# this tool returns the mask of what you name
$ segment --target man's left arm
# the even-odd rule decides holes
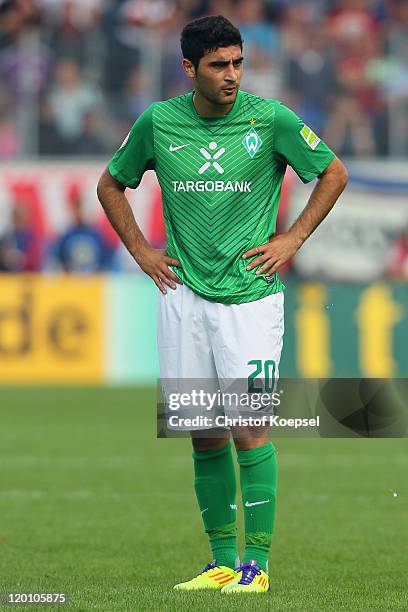
[[[244,259],[258,255],[247,267],[247,271],[260,266],[255,274],[270,274],[274,272],[294,255],[332,209],[335,203],[347,184],[348,174],[346,167],[336,156],[318,177],[318,181],[311,195],[305,208],[287,232],[271,238],[269,242],[249,250],[243,255]]]

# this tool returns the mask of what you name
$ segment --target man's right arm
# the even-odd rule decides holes
[[[180,261],[167,256],[164,251],[154,249],[149,245],[136,221],[129,203],[125,195],[125,186],[112,177],[107,167],[100,177],[97,188],[98,198],[110,222],[127,249],[145,273],[149,275],[162,293],[166,294],[165,284],[176,290],[175,283],[182,284],[181,280],[169,269],[169,265],[181,267]]]

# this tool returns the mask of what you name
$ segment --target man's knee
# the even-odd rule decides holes
[[[232,433],[235,445],[237,451],[241,451],[250,450],[260,446],[262,446],[270,441],[269,431],[269,427],[245,427],[241,428],[233,428]]]
[[[230,437],[230,433],[223,433],[213,437],[209,438],[200,436],[196,438],[192,432],[192,443],[194,451],[201,451],[214,450],[225,447],[228,442]]]

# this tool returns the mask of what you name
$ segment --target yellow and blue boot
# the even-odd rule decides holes
[[[236,578],[236,571],[226,566],[217,566],[214,559],[209,565],[208,563],[201,573],[189,581],[176,584],[173,588],[177,590],[199,590],[203,589],[210,590],[220,590]]]
[[[270,590],[268,574],[258,567],[256,560],[251,560],[250,562],[244,563],[236,569],[236,579],[230,582],[223,587],[221,591],[223,593],[239,593],[243,592],[252,593],[263,593]]]

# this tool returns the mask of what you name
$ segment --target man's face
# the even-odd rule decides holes
[[[234,103],[239,88],[243,70],[243,59],[242,52],[239,45],[222,48],[222,47],[208,53],[201,58],[196,71],[189,60],[184,60],[183,63],[188,76],[194,79],[196,91],[211,103],[218,105],[230,105]]]

